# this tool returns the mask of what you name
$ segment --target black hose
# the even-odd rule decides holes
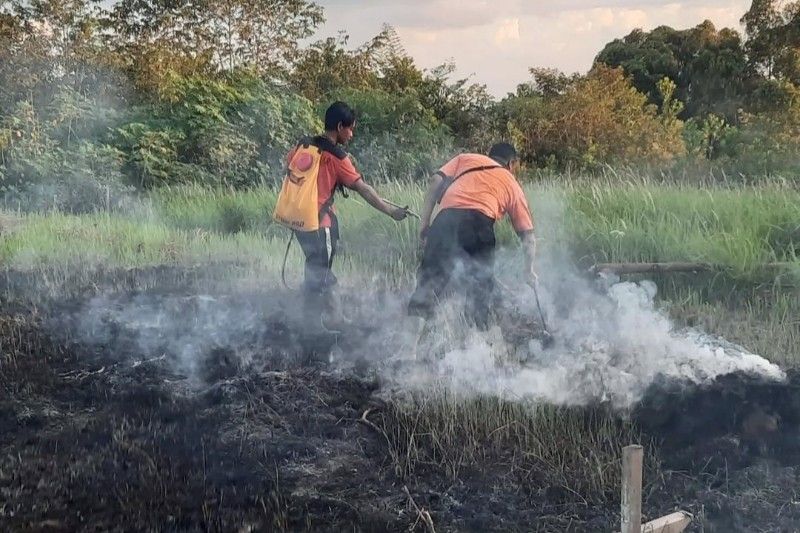
[[[286,281],[285,273],[289,251],[293,240],[295,236],[295,234],[292,230],[289,240],[288,240],[285,252],[281,269],[281,276],[282,282],[285,288],[291,290]]]

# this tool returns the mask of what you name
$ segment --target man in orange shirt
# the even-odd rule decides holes
[[[335,102],[325,112],[325,133],[303,140],[321,149],[321,157],[318,178],[318,196],[317,203],[319,210],[320,230],[310,232],[294,231],[305,256],[304,297],[304,309],[311,328],[315,330],[322,325],[335,329],[340,326],[343,319],[333,296],[333,288],[338,281],[331,270],[339,236],[338,223],[333,205],[335,189],[347,188],[356,191],[368,203],[377,210],[399,221],[408,216],[408,209],[392,207],[381,199],[373,187],[366,183],[341,145],[345,145],[353,138],[356,119],[353,111],[345,102]],[[287,163],[291,162],[296,148],[289,152],[286,159]]]
[[[513,227],[521,239],[526,253],[526,270],[529,282],[534,284],[537,278],[534,267],[535,245],[534,226],[526,198],[513,173],[518,169],[517,152],[509,143],[498,143],[491,148],[488,157],[480,154],[461,154],[446,163],[433,177],[427,193],[421,221],[420,237],[424,245],[423,257],[417,275],[417,286],[407,307],[410,317],[418,317],[414,326],[418,338],[426,319],[432,315],[434,308],[454,274],[458,273],[466,286],[467,316],[480,329],[487,330],[490,311],[493,303],[494,285],[493,267],[495,244],[494,224],[506,214],[510,216]],[[437,203],[442,208],[431,224],[431,216]]]

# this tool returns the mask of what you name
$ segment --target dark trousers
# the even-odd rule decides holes
[[[408,314],[430,319],[437,304],[451,280],[462,286],[466,293],[466,316],[482,330],[488,329],[489,315],[494,303],[494,276],[493,272],[495,243],[494,220],[476,210],[466,209],[445,209],[438,214],[428,232],[422,260],[417,273],[417,286],[408,304]]]
[[[331,269],[333,264],[338,238],[338,221],[333,217],[332,228],[324,228],[311,232],[294,232],[305,256],[305,262],[303,292],[304,311],[309,318],[319,317],[324,313],[330,311],[332,307],[332,292],[337,280]]]

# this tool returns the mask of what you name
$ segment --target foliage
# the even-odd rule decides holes
[[[419,177],[426,177],[452,153],[452,143],[446,128],[438,122],[431,110],[422,104],[414,92],[410,91],[395,95],[381,90],[345,90],[331,96],[347,101],[355,108],[358,118],[355,137],[350,148],[360,168],[369,179],[389,181]]]
[[[111,109],[102,106],[99,102],[87,100],[71,90],[65,88],[58,92],[50,105],[39,111],[29,102],[19,102],[13,112],[5,116],[0,124],[0,169],[5,202],[16,207],[27,209],[43,209],[56,208],[71,212],[83,212],[121,207],[128,202],[131,192],[124,184],[122,173],[123,153],[106,143],[87,141],[85,136],[102,131],[118,120],[117,114]]]
[[[101,21],[108,30],[106,44],[141,89],[157,90],[172,71],[188,76],[246,68],[268,77],[276,77],[284,73],[298,53],[298,41],[310,36],[323,19],[321,9],[317,4],[303,0],[202,0],[198,3],[187,0],[120,0],[112,5],[101,17]]]
[[[542,94],[525,95],[509,98],[505,105],[511,132],[528,154],[535,154],[536,160],[564,165],[571,163],[590,168],[610,162],[658,162],[667,161],[683,152],[681,133],[682,124],[675,116],[675,109],[668,100],[669,113],[663,118],[659,116],[655,106],[647,102],[646,96],[636,90],[621,70],[598,65],[585,77],[575,78],[558,90],[562,93],[547,98]]]
[[[215,80],[197,76],[188,78],[174,76],[162,89],[159,100],[135,109],[126,123],[116,129],[115,143],[128,155],[126,170],[137,185],[145,188],[191,182],[209,185],[240,186],[269,182],[279,179],[285,153],[292,144],[303,135],[320,129],[312,104],[303,98],[273,87],[250,73],[243,71]]]
[[[787,80],[795,84],[800,83],[800,16],[800,5],[796,2],[783,2],[776,0],[754,0],[751,6],[741,19],[748,37],[746,46],[749,63],[753,69],[763,74],[769,79]]]
[[[424,71],[408,56],[396,31],[389,26],[360,46],[352,47],[346,34],[302,45],[324,18],[321,7],[307,0],[232,1],[132,0],[98,3],[87,0],[0,1],[0,177],[8,200],[32,195],[31,207],[52,205],[40,200],[48,187],[66,197],[62,203],[81,211],[104,201],[95,191],[105,190],[107,197],[126,197],[130,185],[139,190],[186,184],[245,188],[279,180],[284,152],[302,135],[320,132],[322,110],[334,99],[347,99],[359,112],[357,134],[350,148],[365,176],[374,180],[420,179],[459,150],[484,151],[496,140],[514,141],[528,165],[596,171],[611,165],[653,165],[660,169],[720,168],[741,178],[798,171],[798,66],[800,3],[754,0],[742,19],[746,40],[733,30],[706,22],[685,30],[661,27],[648,32],[637,30],[604,46],[590,73],[568,75],[552,69],[530,68],[531,80],[518,86],[516,93],[497,102],[482,85],[457,76],[453,62]],[[79,203],[74,192],[84,190],[88,201]]]
[[[596,63],[622,67],[632,78],[634,86],[649,97],[650,101],[658,105],[663,104],[657,85],[665,76],[676,84],[676,98],[684,103],[685,108],[681,117],[686,118],[713,113],[733,119],[742,105],[748,90],[747,60],[740,36],[736,31],[726,28],[717,30],[709,20],[691,29],[679,31],[664,25],[648,32],[637,29],[622,39],[617,39],[607,44],[596,58]]]

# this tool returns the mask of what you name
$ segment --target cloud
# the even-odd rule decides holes
[[[383,23],[395,25],[406,49],[422,68],[429,68],[452,59],[458,67],[456,74],[485,84],[494,95],[501,96],[528,80],[528,68],[533,66],[554,67],[567,72],[586,71],[605,44],[638,28],[646,30],[662,25],[684,28],[696,26],[708,18],[718,27],[738,27],[738,20],[749,6],[750,0],[696,0],[691,2],[670,0],[544,0],[535,2],[522,0],[487,1],[479,0],[373,0],[367,4],[356,0],[320,0],[326,9],[327,23],[322,33],[335,34],[336,30],[345,29],[352,35],[352,44],[361,43],[378,33]]]
[[[503,20],[498,27],[495,33],[494,41],[496,45],[501,46],[508,43],[514,43],[519,42],[520,38],[519,25],[519,19],[517,18]]]
[[[385,0],[374,0],[366,4],[349,0],[323,0],[317,3],[323,6],[329,19],[338,21],[343,14],[354,15],[359,18],[370,19],[409,28],[444,30],[455,28],[466,28],[493,24],[518,12],[520,0],[506,0],[502,9],[498,9],[496,3],[485,0],[428,0],[424,1],[408,0],[389,1]]]

